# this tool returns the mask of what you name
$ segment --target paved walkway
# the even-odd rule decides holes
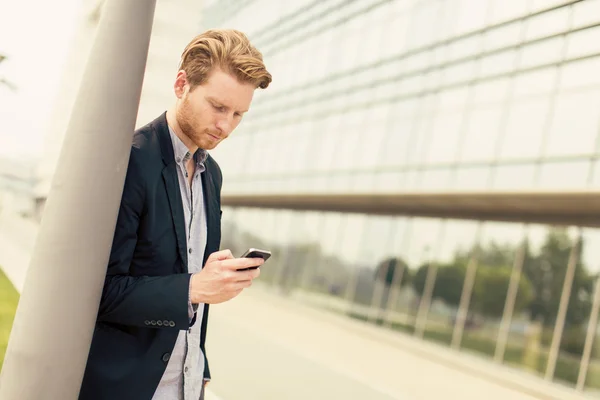
[[[225,400],[234,399],[265,400],[336,399],[403,400],[446,399],[479,400],[485,396],[486,400],[531,400],[535,399],[572,400],[584,398],[563,387],[506,367],[498,366],[477,357],[454,352],[446,348],[307,306],[271,293],[258,284],[232,301],[212,307],[210,326],[207,341],[213,377],[212,389]]]
[[[232,301],[212,307],[210,326],[207,343],[213,377],[206,400],[298,400],[302,399],[353,400],[423,400],[428,399],[495,400],[575,400],[586,399],[558,385],[546,382],[539,378],[463,353],[456,353],[444,347],[305,305],[291,299],[275,295],[258,283]],[[36,224],[0,215],[0,263],[19,291],[22,287],[36,231]]]

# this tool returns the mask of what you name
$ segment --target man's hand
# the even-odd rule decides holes
[[[210,304],[215,304],[227,301],[237,296],[245,288],[251,286],[253,279],[257,278],[260,274],[260,269],[256,269],[244,271],[238,271],[239,269],[255,267],[261,266],[265,261],[260,258],[234,258],[230,250],[224,250],[210,254],[202,271],[192,275],[190,298],[193,304],[203,303]]]

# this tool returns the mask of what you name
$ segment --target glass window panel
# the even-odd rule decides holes
[[[332,165],[332,169],[338,170],[350,168],[354,166],[356,155],[361,143],[360,138],[363,134],[358,128],[361,123],[365,113],[352,112],[342,116],[342,129],[337,133],[338,141],[338,145],[335,152],[335,161]]]
[[[454,190],[458,192],[465,191],[479,191],[488,189],[489,173],[489,166],[482,166],[480,167],[461,167],[457,170],[456,174]]]
[[[423,89],[429,91],[435,90],[439,90],[443,82],[444,69],[435,69],[423,75],[425,81]]]
[[[446,232],[444,240],[441,244],[438,261],[445,263],[450,262],[454,259],[458,250],[463,251],[469,251],[473,247],[478,229],[479,222],[471,221],[449,220],[446,226]]]
[[[415,218],[413,221],[413,227],[411,233],[411,245],[407,255],[406,261],[414,268],[416,268],[427,260],[430,260],[436,256],[438,246],[441,232],[445,223],[440,220],[435,219]]]
[[[413,128],[415,115],[418,109],[418,102],[413,100],[398,102],[391,111],[392,119],[388,128],[387,140],[382,162],[382,166],[399,165],[405,163],[411,136],[413,133]]]
[[[375,188],[377,183],[375,178],[375,174],[372,172],[356,172],[352,174],[353,176],[353,181],[352,192],[369,194],[373,192]]]
[[[450,162],[456,159],[457,148],[459,143],[463,118],[462,112],[448,113],[438,115],[433,122],[433,130],[431,138],[429,140],[429,147],[425,159],[425,163],[435,163]]]
[[[527,2],[521,1],[492,0],[491,0],[493,9],[492,10],[492,23],[496,23],[512,19],[523,16],[527,14]]]
[[[436,169],[424,171],[416,182],[413,181],[414,187],[408,187],[408,189],[414,189],[417,191],[438,191],[443,192],[452,190],[453,185],[453,178],[454,172],[449,169]]]
[[[565,7],[549,12],[545,13],[529,19],[525,39],[527,41],[538,38],[547,36],[564,31],[568,29],[569,14],[570,12],[569,7]]]
[[[444,70],[444,74],[443,85],[451,85],[459,83],[465,84],[472,79],[474,72],[475,63],[472,61],[469,62],[461,63],[457,65],[449,67]]]
[[[409,150],[408,148],[410,144],[412,135],[414,135],[413,129],[414,123],[409,119],[405,119],[394,122],[388,134],[387,144],[384,150],[383,160],[382,164],[385,166],[395,166],[404,164],[406,161],[407,154]]]
[[[423,162],[426,150],[429,144],[429,138],[431,134],[433,123],[437,115],[436,100],[436,95],[433,95],[426,97],[423,103],[423,108],[419,110],[415,124],[413,127],[414,131],[411,143],[408,150],[407,158],[408,164],[415,164]]]
[[[588,268],[589,271],[595,274],[600,273],[600,229],[585,228],[582,233],[583,235],[583,241],[585,245],[583,247],[582,258],[584,263]]]
[[[338,256],[343,258],[347,262],[356,265],[356,263],[361,254],[362,241],[365,235],[363,233],[368,224],[368,217],[365,215],[349,214],[345,216],[346,220],[344,225],[339,227],[338,229],[342,228],[340,246],[334,249]]]
[[[457,15],[455,21],[456,25],[456,33],[471,32],[482,28],[486,22],[487,18],[486,17],[488,13],[489,1],[481,0],[459,0],[457,6]]]
[[[464,109],[468,95],[468,89],[464,87],[453,89],[445,90],[439,94],[439,108],[442,110],[449,110]]]
[[[520,22],[516,22],[501,27],[492,29],[485,34],[485,51],[493,50],[516,44],[520,41],[520,36],[522,28]]]
[[[582,87],[588,87],[592,85],[600,85],[600,74],[597,72],[600,71],[600,57],[569,63],[563,66],[562,72],[561,83],[560,87],[563,89],[568,89]]]
[[[501,165],[498,166],[492,183],[495,190],[530,190],[534,180],[536,165]]]
[[[572,23],[574,28],[589,25],[598,22],[598,17],[600,14],[600,0],[588,0],[579,2],[573,6],[573,10]]]
[[[600,26],[592,29],[588,29],[581,31],[569,34],[568,39],[567,58],[574,58],[592,55],[596,55],[600,54]]]
[[[380,6],[367,15],[359,17],[364,20],[363,25],[361,41],[360,49],[361,47],[360,57],[364,63],[371,63],[381,56],[381,38],[383,34],[384,25],[383,24],[384,18],[383,20],[384,15],[381,14],[381,10],[385,10],[385,6]]]
[[[433,41],[434,39],[434,27],[438,21],[437,15],[439,15],[438,11],[440,6],[438,2],[423,2],[415,6],[410,16],[411,20],[410,25],[410,37],[409,42],[411,48],[419,48]]]
[[[510,111],[507,124],[505,131],[500,133],[503,137],[500,158],[533,158],[540,154],[544,129],[549,110],[549,99],[537,99],[524,101],[514,102]]]
[[[383,193],[398,192],[403,186],[405,182],[405,174],[402,172],[387,172],[378,172],[373,175],[374,183],[373,188],[373,192]]]
[[[481,82],[474,85],[474,92],[473,105],[487,105],[501,102],[507,98],[509,78],[504,78],[500,79],[493,79],[495,80]]]
[[[376,167],[380,164],[386,141],[387,132],[386,132],[388,113],[390,109],[389,103],[384,105],[373,108],[372,111],[367,110],[364,122],[359,129],[358,140],[364,144],[357,148],[356,163],[356,168],[369,168]]]
[[[466,130],[460,158],[463,162],[487,160],[492,160],[495,156],[498,131],[501,121],[502,115],[502,111],[501,107],[490,107],[488,108],[480,108],[472,110],[466,125]]]
[[[562,47],[565,39],[563,37],[560,37],[548,40],[524,47],[521,57],[520,68],[524,69],[532,67],[556,62],[561,60]]]
[[[548,140],[547,155],[587,154],[595,151],[596,136],[598,136],[600,119],[600,91],[594,90],[568,94],[563,94],[558,97],[555,104]]]
[[[401,62],[403,70],[409,72],[417,72],[422,70],[431,66],[431,59],[432,55],[431,51],[422,51],[424,52],[419,52],[404,59]]]
[[[424,88],[425,81],[422,74],[417,76],[409,77],[410,78],[403,79],[397,83],[398,95],[403,95],[405,96],[420,93]]]
[[[450,58],[450,45],[439,45],[439,42],[438,44],[432,51],[432,59],[433,59],[432,63],[433,63],[437,66],[442,65],[447,63]],[[441,37],[445,37],[447,36],[443,36]]]
[[[406,12],[394,12],[389,14],[388,20],[384,22],[384,33],[379,45],[381,52],[381,57],[386,58],[396,54],[400,54],[404,52],[406,47],[409,18]],[[390,2],[390,6],[394,7],[397,2]]]
[[[503,51],[503,52],[484,57],[481,61],[479,72],[479,76],[484,77],[495,76],[501,74],[506,73],[514,69],[516,54],[514,50]]]
[[[548,94],[554,90],[558,70],[554,67],[541,70],[537,70],[515,76],[513,99],[516,98],[533,95]]]
[[[339,113],[323,120],[323,129],[318,141],[313,143],[315,150],[314,168],[318,170],[330,170],[334,159],[333,155],[337,154],[337,151],[339,143],[340,132],[342,129],[341,123],[342,121],[342,117]]]
[[[363,238],[358,244],[361,248],[360,255],[357,261],[365,265],[364,266],[374,270],[376,266],[388,256],[391,251],[394,237],[394,218],[386,216],[368,216],[369,220],[363,231]]]
[[[482,39],[480,35],[476,35],[467,38],[458,40],[453,42],[449,47],[450,56],[448,58],[451,60],[457,60],[466,58],[471,56],[480,52],[482,47]]]
[[[544,164],[542,167],[540,178],[537,188],[542,189],[553,189],[557,190],[580,189],[586,188],[589,170],[589,161],[577,161],[579,162],[557,163],[552,163]]]

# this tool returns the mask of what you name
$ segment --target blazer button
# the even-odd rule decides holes
[[[151,322],[151,325],[155,326],[156,324],[157,326],[157,322],[153,320],[149,322]]]
[[[149,320],[145,320],[144,323],[146,325],[150,325],[151,324]]]
[[[170,357],[170,353],[164,353],[162,357],[162,361],[166,363],[169,361]]]
[[[162,323],[162,325],[166,327],[170,326],[169,323],[169,321],[168,320],[164,320]]]
[[[170,327],[175,327],[175,322],[174,321],[170,321],[169,324]]]
[[[163,324],[163,322],[159,320],[158,319],[157,324],[158,326],[162,326]]]

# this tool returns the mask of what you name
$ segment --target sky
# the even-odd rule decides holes
[[[4,85],[0,86],[0,157],[38,159],[43,153],[43,141],[46,133],[48,119],[52,111],[52,104],[58,93],[62,67],[68,53],[69,46],[72,40],[84,0],[0,0],[0,52],[8,57],[0,66],[0,75],[18,86],[15,92],[8,90]]]

